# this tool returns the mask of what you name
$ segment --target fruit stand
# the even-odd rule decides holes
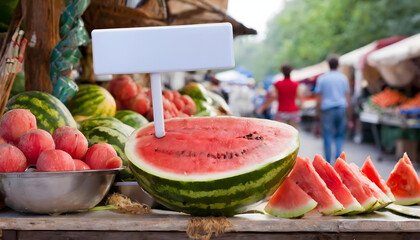
[[[116,213],[108,211],[83,213],[55,216],[49,216],[21,214],[11,211],[1,212],[0,217],[0,228],[7,229],[3,231],[3,239],[20,239],[24,240],[29,239],[35,240],[40,239],[47,239],[53,236],[58,239],[102,239],[106,240],[117,239],[189,239],[186,231],[192,219],[190,216],[166,211],[155,210],[151,215],[137,216]],[[369,216],[348,218],[342,217],[306,217],[302,219],[283,219],[257,214],[243,214],[227,219],[231,225],[225,229],[223,233],[217,236],[213,235],[211,239],[327,239],[375,239],[379,238],[388,240],[395,239],[419,239],[420,220],[403,217],[387,212],[379,212]]]
[[[27,10],[35,7],[25,1],[19,2],[13,26],[5,40],[0,68],[0,85],[2,113],[0,117],[0,190],[4,204],[0,212],[0,228],[4,239],[49,239],[53,238],[76,239],[171,239],[175,238],[208,239],[216,236],[222,239],[270,239],[274,238],[297,239],[337,238],[342,239],[382,237],[390,240],[402,236],[413,240],[420,237],[420,208],[406,205],[420,204],[420,180],[408,155],[404,153],[385,183],[368,156],[363,166],[357,166],[342,154],[333,167],[317,154],[313,160],[298,156],[300,145],[298,130],[289,125],[270,120],[229,116],[228,106],[222,97],[205,89],[200,83],[191,83],[178,90],[154,88],[150,81],[156,80],[156,71],[141,81],[132,75],[116,75],[104,85],[85,79],[75,82],[71,71],[82,55],[77,47],[87,43],[82,17],[89,27],[96,28],[100,24],[118,24],[107,27],[120,27],[132,24],[147,26],[176,25],[205,20],[187,17],[197,13],[210,12],[219,17],[213,20],[234,22],[233,30],[230,24],[210,24],[206,26],[160,27],[136,30],[135,34],[149,32],[189,31],[188,37],[196,40],[203,36],[203,29],[217,29],[214,33],[226,38],[207,37],[202,43],[216,38],[226,49],[205,44],[210,50],[213,46],[225,55],[213,55],[213,59],[231,60],[233,36],[246,33],[237,30],[238,24],[212,3],[226,5],[228,1],[182,1],[168,0],[147,1],[139,6],[127,7],[128,1],[93,1],[88,8],[88,1],[67,1],[59,26],[61,41],[54,46],[49,64],[52,72],[45,74],[46,65],[42,67],[46,80],[26,74],[26,82],[39,81],[36,85],[27,85],[27,90],[9,97],[9,92],[25,51],[25,40],[33,48],[33,29],[27,35],[15,29],[23,18],[26,24],[32,24],[33,17]],[[169,14],[176,16],[176,11],[167,11],[166,4],[173,10],[178,8],[182,2],[198,8],[170,22]],[[102,38],[107,40],[124,31],[133,33],[133,29],[95,31],[101,33],[112,33]],[[49,1],[43,8],[49,9],[54,17],[63,6]],[[185,70],[189,62],[172,55],[174,61],[161,65],[170,66],[175,61],[188,63],[178,68]],[[164,136],[157,136],[158,117],[162,117]],[[161,115],[156,114],[155,95],[159,94]],[[163,44],[169,46],[176,35],[182,38],[186,34],[172,34]],[[105,60],[99,67],[112,71],[119,62],[107,66]],[[123,62],[122,57],[109,54],[102,57]],[[115,17],[115,21],[100,21],[102,15]],[[188,58],[191,62],[208,58],[214,51],[196,59]],[[25,62],[25,69],[33,70],[34,62]],[[115,38],[127,50],[125,39]],[[123,13],[135,20],[129,21],[120,17]],[[101,53],[111,48],[108,41]],[[230,66],[230,60],[218,67]],[[79,41],[68,41],[65,37],[75,38]],[[192,48],[193,40],[184,48]],[[207,64],[195,65],[190,70]],[[76,28],[79,35],[71,33]],[[28,54],[34,56],[34,48]]]
[[[348,77],[354,81],[354,97],[353,101],[359,103],[361,108],[357,112],[360,118],[360,122],[369,129],[371,133],[367,137],[372,136],[376,146],[380,150],[384,150],[387,152],[394,152],[398,155],[405,151],[409,152],[413,159],[417,158],[417,152],[419,124],[419,120],[417,112],[419,95],[417,97],[419,76],[416,69],[419,69],[418,59],[420,54],[418,40],[420,35],[414,35],[409,37],[394,37],[378,40],[344,55],[340,59],[340,63],[345,67]],[[358,129],[358,131],[369,133],[363,131],[364,129]]]

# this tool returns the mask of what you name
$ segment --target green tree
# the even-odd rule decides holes
[[[331,53],[343,54],[363,46],[373,41],[397,35],[408,36],[420,32],[420,5],[418,1],[406,0],[397,1],[393,0],[327,0],[323,1],[303,0],[293,0],[286,2],[284,9],[268,22],[266,39],[260,42],[244,37],[238,37],[235,41],[235,55],[237,64],[245,66],[255,73],[255,78],[259,81],[269,74],[277,73],[280,65],[285,62],[291,63],[296,69],[318,63]]]

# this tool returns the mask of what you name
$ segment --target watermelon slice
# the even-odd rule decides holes
[[[327,162],[318,154],[314,157],[313,165],[316,171],[323,180],[339,202],[343,205],[344,209],[334,214],[339,215],[346,214],[350,212],[362,212],[365,210],[359,203],[352,195],[347,187],[343,183],[340,177],[331,165]]]
[[[371,191],[374,197],[378,200],[377,203],[368,211],[372,211],[380,209],[388,205],[392,202],[382,190],[378,187],[373,182],[368,179],[358,167],[358,166],[353,163],[349,164],[349,166],[354,173],[361,181],[365,188]]]
[[[403,156],[403,158],[402,158],[405,163],[409,165],[408,166],[414,170],[415,171],[414,167],[412,163],[407,154],[408,153],[404,153]]]
[[[141,187],[151,195],[160,203],[170,209],[200,216],[231,216],[252,209],[273,194],[293,168],[299,146],[298,131],[289,125],[275,121],[253,118],[223,117],[196,117],[192,118],[174,118],[165,121],[165,136],[161,138],[156,138],[154,124],[150,123],[132,133],[125,145],[125,153],[129,160],[130,169]]]
[[[317,206],[317,202],[315,201],[307,194],[290,178],[286,178],[286,179],[276,191],[267,204],[264,209],[268,213],[274,216],[286,218],[294,218],[303,216],[306,213],[312,210]]]
[[[364,164],[361,170],[365,175],[383,191],[388,197],[391,201],[395,201],[395,198],[390,189],[386,184],[386,183],[379,174],[373,164],[371,160],[370,156],[368,156],[364,163]]]
[[[340,158],[345,161],[346,161],[346,157],[344,152],[342,152],[339,157]]]
[[[356,174],[352,170],[344,160],[340,158],[338,158],[335,163],[334,168],[341,178],[343,182],[350,191],[351,193],[361,205],[365,210],[369,210],[376,204],[377,200],[373,195],[370,189],[365,187],[365,186]]]
[[[296,163],[289,177],[293,179],[296,183],[299,186],[310,196],[318,203],[317,210],[325,215],[329,215],[335,213],[344,209],[343,205],[336,199],[331,191],[316,171],[308,158],[302,158],[298,156],[296,160]]]
[[[420,202],[420,181],[416,172],[407,155],[405,154],[403,158],[398,161],[390,175],[386,183],[391,190],[395,198],[395,203],[402,205],[410,205],[415,204]]]

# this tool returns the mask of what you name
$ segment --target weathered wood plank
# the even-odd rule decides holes
[[[14,233],[5,236],[4,240],[13,240],[17,239],[22,240],[39,240],[62,239],[99,239],[104,240],[127,239],[156,240],[189,239],[186,233],[176,232],[127,232],[105,231],[16,231],[9,231]],[[273,239],[290,240],[365,240],[379,239],[384,240],[395,240],[399,239],[410,240],[416,240],[420,238],[420,233],[392,233],[388,232],[376,233],[320,233],[316,232],[306,233],[291,233],[287,232],[283,233],[251,233],[225,233],[215,237],[213,235],[211,239],[225,240],[223,239],[236,240],[269,240]]]
[[[155,210],[149,215],[138,215],[122,214],[112,211],[94,211],[53,216],[17,213],[11,210],[4,210],[0,212],[0,229],[19,230],[49,230],[88,231],[92,230],[97,231],[136,231],[185,232],[187,228],[191,216],[184,214],[169,211]],[[227,219],[232,223],[232,227],[227,228],[225,232],[270,232],[274,233],[289,232],[322,232],[326,233],[361,232],[411,232],[420,233],[420,220],[396,215],[390,212],[382,212],[380,213],[352,217],[322,216],[315,216],[305,217],[301,219],[284,219],[258,214],[241,214]]]

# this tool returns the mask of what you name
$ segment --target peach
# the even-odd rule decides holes
[[[137,88],[137,93],[142,93],[143,92],[143,88],[141,84],[137,83],[136,82]]]
[[[85,161],[91,168],[92,169],[104,169],[115,168],[116,165],[114,163],[116,157],[118,158],[117,154],[114,148],[110,144],[106,143],[97,143],[90,147],[87,152],[85,157]],[[117,167],[121,167],[122,161],[121,164]]]
[[[129,98],[128,103],[128,108],[131,110],[143,115],[145,115],[150,108],[151,106],[151,102],[149,98],[144,94],[140,93],[142,94],[137,94],[136,96]]]
[[[181,98],[183,101],[185,105],[185,106],[183,110],[184,113],[190,115],[194,115],[196,112],[196,105],[192,98],[188,95],[182,95]]]
[[[106,161],[105,165],[105,169],[107,169],[120,168],[123,164],[121,158],[117,157],[114,157]]]
[[[133,80],[129,79],[123,79],[125,80],[120,80],[118,85],[115,87],[113,95],[116,99],[123,102],[131,97],[135,96],[138,92],[138,88],[136,83]]]
[[[120,101],[123,101],[137,94],[138,92],[138,87],[131,77],[125,75],[113,79],[110,83],[109,85],[109,89],[110,93],[114,96],[114,98]]]
[[[27,167],[27,160],[24,154],[16,147],[10,144],[4,143],[0,145],[0,172],[24,172]]]
[[[15,145],[19,142],[19,139],[23,134],[32,129],[36,129],[37,128],[35,116],[28,110],[24,109],[13,109],[13,110],[6,112],[1,119],[0,124],[0,136],[6,141]]]
[[[179,111],[183,111],[183,110],[185,106],[185,105],[184,101],[180,98],[174,98],[173,102],[176,107]]]
[[[174,100],[174,96],[172,91],[170,90],[163,90],[162,93],[164,97],[170,101],[173,101]]]
[[[88,149],[88,142],[85,136],[77,129],[73,127],[66,126],[62,126],[54,131],[52,137],[55,143],[55,148],[62,150],[68,153],[73,158],[78,159],[82,159],[85,155]]]
[[[17,146],[24,154],[27,160],[28,164],[36,164],[37,160],[39,156],[43,151],[51,149],[55,149],[55,144],[53,139],[49,132],[41,129],[32,129],[22,135]]]
[[[74,159],[75,169],[75,171],[86,170],[92,169],[86,164],[86,163],[79,159]]]
[[[178,99],[182,96],[181,95],[180,93],[176,91],[172,91],[172,92],[174,99]]]
[[[1,136],[0,139],[0,144],[5,143],[7,143]]]
[[[41,153],[37,160],[37,164],[36,165],[37,171],[43,172],[62,171],[73,171],[75,168],[75,164],[73,159],[69,154],[64,151],[56,149],[52,149],[54,150],[47,150]]]
[[[111,80],[108,87],[109,92],[113,95],[114,95],[116,90],[120,83],[128,80],[129,81],[133,81],[132,78],[126,75],[121,75],[123,76],[119,76]]]

